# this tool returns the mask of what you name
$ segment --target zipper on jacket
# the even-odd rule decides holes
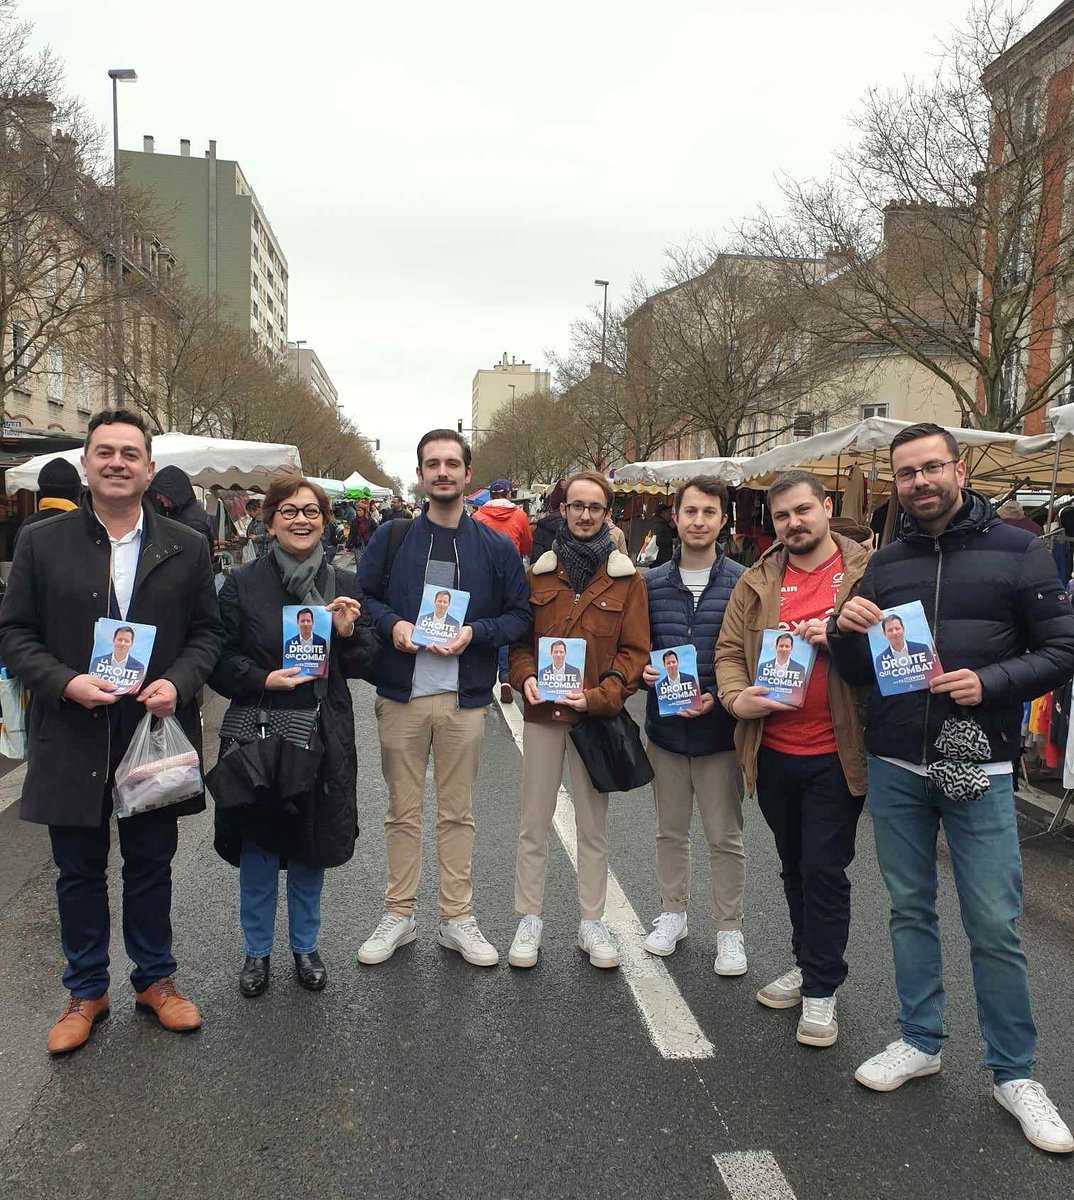
[[[934,537],[934,551],[937,556],[936,561],[936,575],[934,591],[933,623],[932,632],[933,639],[938,649],[938,635],[939,631],[938,610],[942,572],[942,565],[943,553],[939,537]],[[926,702],[923,735],[923,748],[922,765],[928,764],[928,736],[931,701],[931,690],[926,692]]]

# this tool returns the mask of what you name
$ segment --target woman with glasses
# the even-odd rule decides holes
[[[242,727],[253,710],[290,710],[276,719],[297,729],[309,726],[311,709],[325,749],[316,789],[293,815],[255,805],[216,810],[215,848],[224,859],[239,868],[240,918],[246,956],[238,983],[244,997],[260,996],[268,985],[280,869],[287,870],[287,900],[290,942],[298,983],[310,990],[321,990],[328,976],[318,951],[324,871],[351,859],[356,839],[356,754],[352,705],[347,679],[367,676],[380,644],[363,609],[356,576],[325,563],[320,544],[330,503],[320,486],[298,476],[274,481],[265,496],[262,514],[270,541],[267,555],[234,571],[225,582],[219,598],[225,633],[224,649],[209,684],[232,702],[221,726],[221,752],[231,743],[226,731]],[[313,679],[296,667],[282,669],[283,609],[287,604],[327,610],[332,614],[328,677]]]
[[[565,760],[569,766],[577,832],[577,875],[580,917],[578,945],[596,968],[617,968],[621,956],[603,920],[608,876],[606,820],[608,796],[596,790],[570,736],[571,727],[586,716],[609,717],[616,715],[639,685],[651,644],[645,582],[627,555],[615,549],[606,518],[612,503],[612,486],[604,476],[590,470],[568,480],[563,499],[564,525],[557,531],[552,548],[535,559],[527,572],[535,627],[532,637],[511,647],[510,682],[524,697],[523,780],[515,879],[515,908],[521,920],[508,957],[512,967],[534,967],[541,944],[543,899],[551,829]],[[582,686],[552,701],[542,701],[538,688],[538,653],[540,639],[585,639]]]

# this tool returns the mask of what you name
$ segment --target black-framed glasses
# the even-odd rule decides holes
[[[935,480],[940,478],[944,473],[946,466],[961,461],[957,458],[952,460],[936,461],[928,462],[920,468],[902,468],[894,473],[894,480],[901,486],[910,486],[914,484],[919,473],[926,480]]]
[[[315,520],[323,515],[320,506],[315,504],[309,504],[300,508],[292,504],[284,504],[277,509],[277,514],[287,522],[293,522],[300,513],[310,521]]]
[[[578,501],[574,501],[565,505],[566,509],[573,515],[577,517],[581,516],[587,512],[596,518],[601,518],[608,511],[608,507],[602,503],[585,504]]]

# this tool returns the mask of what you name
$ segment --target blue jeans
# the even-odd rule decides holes
[[[246,954],[257,957],[269,956],[273,945],[280,864],[278,855],[267,853],[251,841],[244,841],[241,852],[239,873],[240,891],[240,918]],[[294,953],[313,953],[317,949],[321,918],[321,896],[324,880],[324,870],[288,860],[286,886],[290,945]]]
[[[980,1029],[987,1046],[985,1062],[998,1084],[1032,1076],[1037,1032],[1030,1011],[1027,965],[1017,924],[1022,910],[1022,876],[1011,775],[992,776],[985,796],[978,802],[949,801],[928,779],[870,756],[868,803],[873,822],[878,862],[891,899],[890,932],[900,1006],[898,1018],[904,1040],[926,1054],[939,1053],[945,1040],[941,943],[936,906],[937,884],[936,840],[942,820],[964,925],[969,942]]]
[[[509,681],[509,645],[499,646],[497,655],[498,663],[498,679],[501,684]]]

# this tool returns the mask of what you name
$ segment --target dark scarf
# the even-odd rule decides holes
[[[285,590],[299,602],[308,605],[323,606],[335,599],[335,574],[331,567],[324,564],[323,550],[318,544],[305,559],[299,560],[282,548],[276,540],[272,542],[272,553],[281,576]],[[317,586],[318,576],[321,576],[321,588]]]
[[[556,532],[553,548],[558,560],[566,569],[573,589],[578,594],[583,592],[602,564],[607,560],[614,548],[608,524],[603,524],[598,532],[589,540],[578,540],[570,532],[566,522]]]

